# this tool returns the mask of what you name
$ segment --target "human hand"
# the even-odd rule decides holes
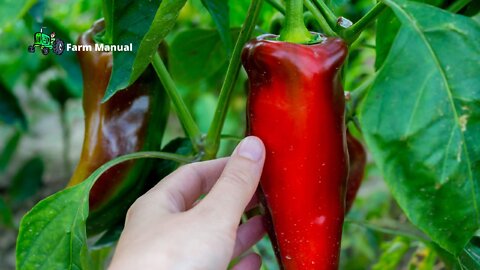
[[[131,206],[127,214],[125,226],[109,269],[203,269],[208,270],[227,269],[229,262],[243,253],[262,238],[265,232],[261,216],[253,217],[243,224],[239,225],[241,217],[250,201],[250,206],[255,203],[254,194],[259,182],[265,157],[265,150],[262,142],[257,137],[246,137],[237,147],[231,157],[189,164],[179,168],[142,196]],[[262,259],[253,252],[243,257],[233,269],[238,270],[260,269]],[[201,201],[197,201],[199,196],[208,193]]]

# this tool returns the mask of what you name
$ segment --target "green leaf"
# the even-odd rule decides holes
[[[394,43],[362,105],[360,119],[366,141],[393,195],[410,220],[443,248],[454,254],[458,254],[480,226],[480,192],[479,188],[480,170],[480,96],[480,72],[478,58],[480,51],[480,25],[470,18],[450,13],[428,5],[411,2],[388,0],[387,4],[392,8],[402,24]]]
[[[21,202],[29,198],[35,194],[40,188],[42,184],[42,180],[44,171],[44,164],[41,158],[37,157],[34,157],[23,164],[17,172],[13,179],[8,191],[8,194],[11,196],[12,202],[16,203]]]
[[[222,41],[224,45],[228,55],[230,55],[233,49],[232,40],[232,36],[230,31],[229,22],[229,5],[228,1],[222,0],[201,0],[202,3],[209,12],[214,21],[216,25]]]
[[[472,20],[473,18],[476,22],[480,23],[480,13],[478,13],[478,14],[472,17]]]
[[[102,38],[104,42],[108,44],[112,42],[113,32],[114,26],[114,22],[113,18],[114,14],[114,0],[105,0],[103,1],[102,2],[102,7],[105,24],[105,32]]]
[[[0,5],[0,30],[7,27],[11,26],[16,20],[24,16],[24,15],[38,0],[3,0]]]
[[[181,32],[176,36],[171,45],[169,59],[171,60],[170,68],[172,76],[179,84],[187,85],[196,83],[203,79],[211,76],[225,65],[227,61],[227,56],[219,35],[217,31],[213,30],[199,29],[191,29]],[[235,36],[239,34],[238,29],[235,32]]]
[[[480,11],[480,2],[478,1],[471,1],[470,4],[468,4],[464,11],[462,13],[463,15],[472,16],[478,16]]]
[[[86,181],[76,186],[57,193],[39,202],[21,221],[18,239],[16,249],[17,263],[16,267],[20,270],[25,269],[88,269],[90,259],[88,253],[86,241],[85,222],[88,212],[88,194],[93,182],[93,178],[89,178],[90,181]],[[96,171],[97,175],[101,175]]]
[[[480,269],[480,237],[476,236],[469,242],[469,243],[465,248],[461,254],[459,256],[458,260],[462,267],[462,269],[469,270],[475,270]]]
[[[25,115],[20,106],[16,97],[4,86],[2,82],[0,82],[0,121],[10,125],[19,125],[22,129],[27,130],[27,121]]]
[[[399,29],[401,25],[399,21],[395,16],[394,13],[391,9],[386,9],[379,17],[376,26],[376,54],[375,67],[377,70],[381,67],[385,60],[394,41]],[[417,0],[417,2],[422,2],[437,6],[440,6],[445,0]]]
[[[37,0],[35,4],[30,8],[23,18],[24,22],[25,20],[25,25],[28,26],[29,30],[34,33],[39,29],[41,28],[45,18],[45,12],[47,4],[47,0]]]
[[[399,21],[395,16],[391,9],[386,9],[379,17],[376,26],[376,50],[375,67],[377,71],[381,67],[385,60],[395,39],[396,36],[401,25]]]
[[[7,167],[9,163],[17,148],[19,143],[22,136],[22,132],[18,130],[16,130],[6,142],[4,147],[0,153],[0,172],[3,172]]]
[[[399,264],[401,263],[402,259],[405,255],[409,249],[410,245],[409,239],[401,237],[396,237],[391,241],[383,243],[381,247],[382,253],[380,257],[376,263],[372,266],[372,270],[392,270],[399,269]]]
[[[106,101],[118,91],[125,88],[134,82],[142,73],[149,64],[157,50],[160,43],[173,27],[181,9],[187,0],[157,0],[151,1],[133,2],[124,0],[115,2],[113,16],[115,24],[112,41],[113,44],[133,44],[133,52],[113,52],[113,68],[109,84],[103,101]]]
[[[57,269],[92,269],[92,262],[87,247],[86,225],[89,209],[89,193],[96,180],[108,169],[122,162],[142,158],[162,158],[169,159],[179,162],[188,162],[191,161],[179,155],[159,152],[138,152],[119,157],[106,163],[96,170],[83,182],[77,185],[53,194],[40,202],[29,211],[23,218],[20,225],[19,235],[17,239],[16,251],[17,269],[21,270],[26,269],[44,270]]]
[[[52,57],[42,57],[38,54],[24,53],[28,44],[33,42],[34,33],[40,30],[38,28],[32,31],[25,23],[19,22],[14,25],[13,27],[1,30],[0,37],[1,42],[0,43],[0,80],[8,90],[14,89],[17,84],[25,84],[27,87],[31,87],[31,81],[35,78],[42,72],[48,68],[47,63]]]

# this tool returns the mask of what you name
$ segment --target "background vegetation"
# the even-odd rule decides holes
[[[14,247],[20,219],[35,203],[65,186],[78,160],[83,137],[83,114],[81,106],[82,86],[81,74],[75,52],[65,52],[62,56],[34,54],[27,53],[27,46],[33,42],[33,34],[45,25],[48,33],[53,31],[66,42],[74,43],[79,34],[88,29],[94,21],[102,17],[102,1],[86,0],[78,1],[31,0],[27,1],[7,1],[0,4],[0,252],[0,269],[14,269]],[[370,156],[363,185],[345,224],[342,244],[341,269],[442,269],[456,265],[457,260],[409,222],[406,216],[392,196],[379,168]],[[220,89],[234,42],[244,21],[250,1],[244,0],[228,1],[229,28],[222,30],[200,0],[189,0],[183,8],[173,30],[165,37],[169,50],[169,70],[202,132],[206,133],[212,120]],[[377,44],[392,42],[401,23],[395,19],[391,10],[387,10],[377,23],[384,27],[377,28],[372,24],[351,47],[344,74],[344,88],[348,91],[363,92],[370,86],[380,67],[387,58],[388,51],[378,51]],[[246,74],[242,71],[236,84],[230,108],[222,134],[229,134],[228,139],[222,140],[220,156],[229,154],[236,143],[245,134],[245,108]],[[334,12],[356,22],[376,3],[370,0],[327,0]],[[282,14],[267,3],[263,4],[255,34],[278,32]],[[264,239],[255,248],[264,256],[264,269],[278,269],[268,239]],[[184,134],[172,110],[164,142]],[[396,70],[412,68],[416,65],[428,65],[428,61],[414,60],[392,67],[388,74],[395,74]],[[476,3],[463,10],[464,14],[480,22]],[[305,16],[311,30],[321,31],[308,12]],[[454,1],[428,1],[442,7],[450,7]],[[471,261],[472,253],[461,253],[471,265],[478,265]],[[382,112],[370,97],[370,109]],[[409,157],[403,157],[404,166],[417,166],[409,163]],[[225,39],[225,31],[230,32],[233,40]],[[394,145],[391,151],[398,151],[403,145]],[[472,252],[478,249],[473,243],[468,247]],[[372,118],[365,117],[363,124],[367,125]],[[372,89],[380,88],[378,78]],[[480,37],[476,35],[473,42],[480,42]],[[102,256],[107,252],[99,251],[96,256]],[[453,206],[454,201],[445,201]]]

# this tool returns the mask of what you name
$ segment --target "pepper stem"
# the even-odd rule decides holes
[[[314,37],[308,30],[305,25],[303,18],[303,0],[286,0],[286,6],[285,23],[283,28],[280,34],[279,40],[288,42],[297,43],[308,43],[314,39]]]
[[[387,7],[383,2],[379,2],[371,9],[358,21],[350,27],[343,30],[340,34],[347,42],[348,44],[352,44],[357,39],[364,29],[378,17]]]

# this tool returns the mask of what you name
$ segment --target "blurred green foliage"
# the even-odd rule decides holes
[[[31,89],[39,79],[48,72],[51,82],[46,90],[54,101],[63,104],[70,99],[81,98],[82,78],[74,52],[67,52],[60,57],[52,55],[29,54],[26,47],[33,42],[33,34],[45,25],[47,32],[55,31],[62,40],[74,43],[78,35],[89,28],[93,22],[102,16],[101,1],[87,0],[78,1],[40,0],[36,1],[17,1],[15,5],[5,10],[6,4],[0,4],[0,14],[13,13],[8,22],[0,26],[0,109],[1,115],[0,130],[14,135],[0,136],[0,175],[14,156],[22,133],[20,126],[26,127],[28,118],[15,97],[18,87]],[[202,132],[206,132],[211,123],[231,50],[250,3],[248,0],[228,1],[228,17],[211,16],[209,12],[225,8],[220,1],[204,3],[200,0],[189,0],[181,12],[174,29],[166,38],[169,48],[169,68],[182,96],[189,107]],[[430,240],[416,230],[412,231],[409,222],[392,198],[377,167],[370,161],[362,188],[345,224],[342,244],[341,269],[440,269],[445,265],[439,259],[438,248],[428,244]],[[31,196],[40,188],[43,165],[41,157],[32,157],[8,184],[8,189],[0,189],[0,226],[12,226],[11,203],[19,202]],[[378,40],[371,26],[351,47],[343,78],[345,90],[354,90],[375,74],[375,44]],[[242,71],[236,84],[223,132],[228,139],[222,140],[220,156],[228,155],[245,132],[246,74]],[[375,2],[371,0],[326,0],[336,13],[355,21],[365,14]],[[270,32],[272,21],[284,17],[277,11],[265,2],[255,34]],[[263,269],[278,269],[271,245],[266,237],[256,247],[263,257],[264,263]],[[164,142],[183,135],[173,111]],[[15,113],[11,118],[4,110]],[[212,7],[207,4],[217,2]],[[32,180],[27,186],[26,180]]]

